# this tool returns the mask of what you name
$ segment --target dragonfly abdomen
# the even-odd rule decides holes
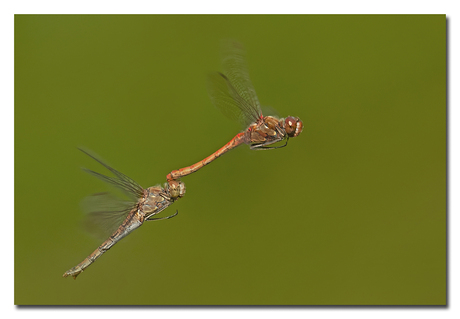
[[[248,136],[249,136],[247,132],[243,132],[238,134],[233,138],[225,145],[217,151],[212,154],[204,159],[190,166],[173,171],[167,175],[167,181],[177,180],[177,179],[195,172],[213,161],[230,150],[244,143],[250,143]]]
[[[119,241],[126,236],[131,232],[142,225],[143,221],[139,218],[139,214],[137,210],[135,211],[133,210],[115,232],[105,241],[92,253],[84,260],[79,264],[64,273],[63,277],[72,276],[74,279],[97,259]]]

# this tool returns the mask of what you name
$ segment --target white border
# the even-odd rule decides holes
[[[458,123],[458,109],[455,88],[460,87],[455,76],[459,70],[455,58],[458,54],[459,31],[456,1],[406,1],[402,0],[372,1],[287,1],[252,1],[248,0],[214,1],[138,1],[134,0],[121,2],[111,1],[4,1],[0,8],[0,30],[2,46],[0,64],[1,90],[0,95],[2,102],[0,107],[2,159],[1,171],[2,183],[2,221],[4,226],[1,233],[2,257],[0,283],[2,294],[0,301],[2,315],[9,318],[20,318],[34,316],[53,318],[72,318],[109,316],[113,318],[125,317],[127,313],[133,311],[136,318],[173,318],[184,315],[188,317],[211,318],[234,318],[235,315],[247,317],[257,315],[267,318],[287,317],[292,318],[324,318],[338,315],[342,318],[389,318],[405,318],[409,315],[419,318],[460,318],[459,305],[460,296],[458,292],[459,246],[458,223],[459,203],[456,195],[460,194],[458,183],[459,132]],[[14,251],[12,243],[14,218],[13,194],[14,176],[13,165],[14,143],[13,136],[14,128],[13,87],[14,69],[13,59],[14,41],[14,14],[46,14],[56,14],[116,14],[156,14],[160,13],[177,14],[205,13],[238,14],[244,13],[275,14],[285,13],[306,14],[436,14],[447,14],[449,22],[448,26],[449,58],[449,128],[450,132],[449,147],[450,181],[449,234],[449,307],[419,308],[339,308],[310,308],[306,307],[286,308],[102,308],[47,308],[19,309],[14,306],[14,269],[13,265]]]

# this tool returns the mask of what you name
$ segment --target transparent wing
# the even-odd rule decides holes
[[[218,108],[228,117],[239,122],[245,128],[250,124],[256,121],[262,114],[259,102],[257,96],[250,80],[246,65],[244,49],[240,43],[233,41],[224,41],[222,44],[222,51],[223,55],[222,60],[225,75],[221,73],[217,73],[213,74],[208,77],[208,91],[214,105]]]
[[[99,193],[86,197],[81,203],[82,210],[86,213],[86,215],[82,225],[85,230],[100,239],[105,239],[111,235],[122,223],[132,209],[137,208],[137,202],[123,200],[116,196],[110,193]]]
[[[250,108],[250,112],[252,116],[257,118],[262,114],[260,104],[255,90],[250,79],[246,59],[246,55],[244,47],[241,43],[233,40],[222,41],[222,61],[224,73],[233,85],[237,92],[247,103]]]
[[[86,215],[83,226],[87,231],[100,238],[106,238],[114,232],[119,227],[131,210],[137,208],[138,200],[144,196],[144,189],[132,179],[111,167],[95,156],[91,154],[87,150],[79,149],[84,153],[100,163],[115,175],[115,177],[110,177],[85,168],[83,168],[84,171],[114,186],[122,191],[128,196],[128,201],[108,192],[95,194],[87,197],[82,201],[82,208]]]
[[[208,92],[211,100],[215,107],[221,110],[224,115],[231,119],[239,122],[245,130],[252,122],[257,121],[258,117],[252,110],[252,109],[248,104],[236,91],[226,76],[220,73],[216,73],[208,76]]]
[[[110,166],[86,151],[80,148],[81,151],[95,160],[101,164],[114,174],[117,177],[109,177],[91,170],[84,168],[82,169],[86,172],[120,189],[134,201],[144,196],[144,189],[136,182],[127,176],[111,167]]]

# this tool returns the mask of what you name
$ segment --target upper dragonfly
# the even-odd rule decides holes
[[[254,88],[250,80],[245,59],[245,52],[242,44],[233,41],[229,41],[224,44],[223,61],[224,74],[218,73],[209,76],[208,89],[212,103],[218,108],[227,116],[239,122],[246,130],[238,134],[224,146],[214,153],[202,160],[190,166],[186,167],[170,172],[167,176],[167,181],[172,181],[195,172],[230,150],[244,143],[250,145],[250,149],[273,149],[286,146],[289,137],[295,137],[299,135],[304,127],[302,121],[298,118],[290,116],[279,119],[274,116],[264,116]],[[267,146],[285,140],[285,144],[275,147]]]
[[[164,210],[176,200],[184,196],[185,192],[185,185],[180,181],[170,181],[162,187],[158,185],[144,189],[132,179],[111,167],[83,150],[82,151],[86,154],[94,159],[111,171],[117,177],[109,177],[85,168],[84,170],[94,176],[120,189],[128,196],[129,200],[125,201],[113,197],[106,193],[100,193],[89,197],[92,212],[88,216],[88,221],[91,226],[95,226],[100,229],[108,231],[113,234],[81,263],[65,272],[63,277],[72,276],[74,279],[104,253],[116,243],[134,230],[142,225],[144,221],[167,219],[176,216],[177,212],[173,215],[161,218],[152,217]]]

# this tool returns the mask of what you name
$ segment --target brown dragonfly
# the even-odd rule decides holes
[[[109,177],[88,169],[83,169],[88,173],[108,183],[113,185],[125,193],[130,200],[124,201],[108,193],[104,193],[96,194],[88,198],[91,205],[87,220],[87,225],[93,226],[93,231],[98,229],[107,232],[112,233],[110,237],[100,245],[97,249],[78,265],[70,269],[63,274],[63,277],[72,276],[74,279],[98,258],[115,244],[134,230],[141,226],[145,221],[149,221],[167,219],[176,216],[178,212],[170,216],[159,218],[152,217],[161,212],[178,199],[183,197],[185,193],[185,186],[182,182],[177,180],[168,182],[162,187],[158,185],[144,189],[133,180],[85,151],[80,150],[97,161],[104,166],[116,176],[114,177]],[[116,228],[113,232],[110,231]]]
[[[195,172],[230,150],[244,143],[250,145],[250,149],[261,150],[273,149],[286,146],[289,138],[298,136],[303,128],[303,122],[298,118],[290,116],[280,119],[274,116],[264,116],[254,88],[250,80],[245,58],[245,52],[242,44],[234,41],[225,41],[223,47],[223,66],[225,75],[221,73],[210,75],[208,82],[208,90],[213,104],[227,116],[239,122],[246,130],[236,135],[233,139],[220,149],[204,159],[190,166],[170,172],[167,176],[167,181],[172,181]],[[285,144],[275,147],[269,145],[286,140]]]

